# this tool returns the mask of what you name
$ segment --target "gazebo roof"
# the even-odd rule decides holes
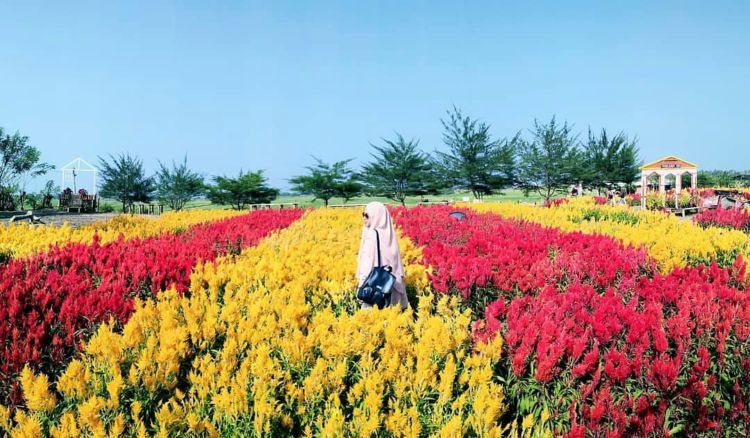
[[[61,168],[61,170],[90,171],[96,172],[99,170],[83,159],[79,157],[69,163]]]
[[[695,164],[680,158],[676,156],[667,156],[655,161],[646,164],[640,167],[641,170],[651,170],[674,169],[695,170],[699,167]]]

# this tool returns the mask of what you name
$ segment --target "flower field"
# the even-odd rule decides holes
[[[589,234],[601,234],[615,237],[626,245],[646,248],[650,257],[658,263],[661,271],[665,274],[674,268],[708,263],[714,259],[721,267],[731,266],[739,254],[745,259],[750,258],[750,235],[739,230],[711,226],[704,228],[697,227],[692,223],[664,213],[651,211],[636,211],[623,207],[596,205],[592,198],[577,198],[550,208],[538,208],[532,205],[520,204],[468,204],[464,206],[478,211],[495,213],[506,217],[519,219],[567,231],[579,231]]]
[[[0,225],[0,258],[4,259],[25,257],[48,250],[50,246],[62,246],[69,243],[90,243],[96,234],[100,242],[105,243],[118,239],[121,235],[126,239],[134,237],[147,237],[161,234],[167,231],[179,230],[192,225],[234,216],[240,212],[225,210],[198,210],[187,212],[168,212],[161,215],[156,219],[140,216],[121,215],[106,221],[100,222],[77,228],[66,225],[59,227],[36,226],[26,223],[4,224]]]
[[[0,348],[1,366],[0,395],[14,403],[19,400],[18,386],[12,384],[14,376],[25,364],[51,374],[57,373],[61,364],[74,353],[79,342],[100,322],[112,317],[122,322],[133,312],[133,298],[153,295],[171,286],[182,292],[188,288],[191,271],[197,262],[210,260],[227,253],[237,253],[244,247],[253,244],[272,231],[286,226],[300,216],[300,211],[288,210],[283,212],[258,212],[185,228],[183,232],[168,232],[155,237],[125,239],[121,237],[117,240],[102,244],[96,235],[90,244],[72,243],[29,258],[10,261],[0,267],[0,338],[4,341]]]
[[[700,213],[694,219],[696,223],[704,227],[723,227],[750,232],[750,212],[746,209],[724,209],[720,205],[718,209],[712,210],[707,210]]]
[[[716,265],[679,268],[662,275],[644,250],[624,246],[609,236],[564,232],[530,223],[511,221],[492,214],[470,214],[465,222],[454,222],[447,207],[398,211],[397,216],[405,234],[424,247],[424,262],[432,267],[431,281],[437,291],[461,297],[475,313],[485,312],[474,326],[474,337],[482,343],[501,333],[506,349],[501,361],[507,398],[515,401],[517,414],[540,417],[543,410],[549,412],[559,430],[569,430],[572,435],[582,435],[584,431],[622,435],[641,435],[683,430],[693,433],[716,429],[747,433],[746,423],[750,418],[747,404],[750,396],[750,298],[745,291],[745,265],[740,259],[727,270]]]
[[[360,311],[355,300],[357,255],[362,221],[359,210],[261,211],[139,237],[57,247],[0,266],[2,327],[4,407],[0,406],[0,428],[15,436],[182,436],[582,436],[747,435],[750,418],[750,306],[744,257],[750,248],[746,233],[694,224],[660,214],[596,205],[593,200],[574,200],[545,208],[510,204],[462,206],[466,220],[452,219],[449,207],[396,208],[391,211],[398,229],[412,313],[392,309]],[[668,245],[678,233],[693,244]]]

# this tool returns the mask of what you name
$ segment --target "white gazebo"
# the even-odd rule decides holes
[[[62,177],[61,182],[61,189],[64,190],[66,188],[71,187],[75,193],[78,189],[77,184],[77,177],[79,176],[86,175],[91,177],[92,185],[92,189],[91,194],[97,194],[97,185],[98,169],[86,161],[81,158],[77,158],[61,168]]]
[[[644,209],[646,205],[646,198],[649,188],[649,180],[653,180],[655,176],[657,179],[653,185],[658,187],[659,193],[666,193],[666,188],[669,184],[670,189],[674,189],[675,197],[675,208],[679,208],[679,196],[682,189],[682,177],[686,174],[690,176],[690,186],[693,191],[697,188],[697,182],[698,166],[695,164],[674,156],[668,156],[647,164],[641,167],[641,205]]]

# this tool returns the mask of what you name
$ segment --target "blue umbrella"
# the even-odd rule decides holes
[[[458,220],[462,220],[466,219],[466,214],[462,212],[458,211],[455,211],[448,214],[452,217]]]

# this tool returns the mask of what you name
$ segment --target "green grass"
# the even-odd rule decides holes
[[[484,202],[537,203],[541,201],[541,197],[530,193],[527,198],[521,190],[509,189],[500,194],[483,197]],[[312,195],[293,195],[285,194],[278,197],[271,203],[276,204],[298,204],[300,208],[319,207],[324,206],[324,202],[320,200],[312,201]],[[454,202],[462,202],[465,196],[470,201],[474,198],[470,192],[455,192],[436,196],[427,196],[426,199],[431,202],[450,200]],[[231,208],[231,206],[213,204],[203,198],[186,203],[185,210],[205,209],[209,210]],[[382,197],[365,197],[350,199],[346,204],[364,204],[374,201],[397,205],[396,201]],[[115,200],[102,198],[100,202],[100,208],[105,205],[111,205],[115,212],[121,212],[121,203]],[[406,199],[406,205],[412,206],[420,203],[422,199],[418,197],[410,197]],[[334,198],[329,201],[329,205],[341,205],[345,202],[340,198]],[[169,207],[165,206],[163,211],[170,211]],[[158,205],[158,200],[153,202]]]
[[[541,198],[532,194],[526,198],[520,190],[511,189],[504,191],[502,195],[495,195],[483,197],[484,202],[525,202],[530,203],[539,202]],[[312,196],[290,195],[281,195],[272,203],[277,204],[297,203],[301,207],[320,207],[324,206],[324,202],[320,200],[312,201]],[[461,202],[465,196],[470,201],[474,198],[470,192],[454,192],[452,193],[425,197],[426,201],[435,202],[446,200],[451,200],[454,202]],[[376,201],[395,205],[399,203],[391,199],[382,197],[358,197],[348,201],[346,204],[365,204],[369,202]],[[418,205],[423,199],[419,197],[408,197],[405,201],[406,205]],[[345,203],[342,198],[333,198],[329,201],[329,205],[341,205]]]

